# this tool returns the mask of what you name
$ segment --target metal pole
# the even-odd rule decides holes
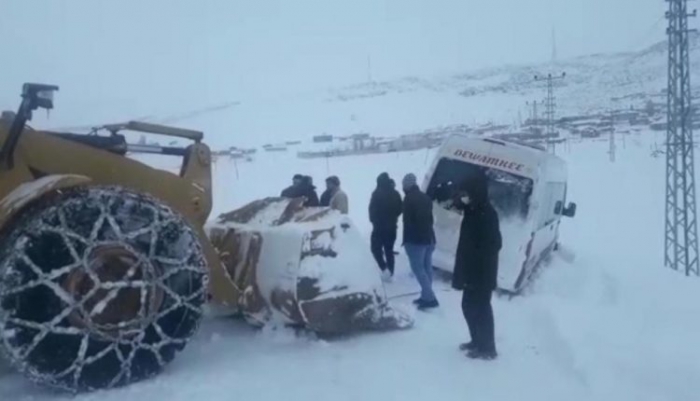
[[[691,15],[687,10],[687,0],[669,0],[669,9],[665,16],[669,21],[667,30],[668,38],[668,78],[667,111],[666,160],[666,204],[665,227],[665,264],[672,269],[683,272],[687,275],[700,275],[700,268],[698,264],[698,248],[695,181],[694,147],[692,131],[692,114],[690,78],[688,17],[696,16],[695,10]]]
[[[609,122],[610,138],[609,154],[611,163],[614,163],[616,159],[616,147],[615,136],[614,117],[612,111],[611,111],[609,116],[610,120]]]

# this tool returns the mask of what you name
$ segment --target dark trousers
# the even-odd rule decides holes
[[[380,228],[374,227],[371,237],[371,251],[378,265],[382,271],[388,269],[391,274],[394,275],[395,260],[394,253],[394,249],[397,233],[397,228]]]
[[[462,310],[468,326],[472,342],[476,345],[477,349],[487,352],[495,352],[494,320],[491,302],[492,290],[471,288],[463,290],[462,306]]]

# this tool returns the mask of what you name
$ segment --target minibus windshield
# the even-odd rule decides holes
[[[527,218],[533,184],[531,179],[519,176],[500,170],[481,166],[461,161],[444,158],[439,161],[426,192],[431,199],[446,209],[460,212],[454,205],[454,197],[459,184],[479,171],[484,171],[489,179],[489,198],[502,219],[517,217],[523,219]]]

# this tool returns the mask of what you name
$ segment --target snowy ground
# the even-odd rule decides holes
[[[166,400],[363,400],[601,400],[697,400],[700,394],[700,349],[697,344],[700,327],[700,282],[663,268],[663,160],[649,157],[650,133],[619,144],[616,164],[608,162],[607,142],[586,142],[558,150],[570,163],[570,197],[580,205],[577,217],[562,224],[563,251],[557,254],[525,296],[512,299],[499,298],[494,301],[500,358],[493,362],[470,361],[457,351],[457,345],[468,338],[459,305],[461,295],[439,282],[441,309],[428,313],[414,312],[417,326],[409,331],[360,335],[332,341],[322,341],[284,329],[267,328],[261,331],[230,319],[210,319],[192,344],[158,378],[122,389],[78,396],[77,401]],[[386,170],[398,181],[405,172],[415,172],[421,177],[433,154],[422,152],[330,159],[298,160],[291,154],[259,155],[254,163],[217,161],[215,215],[266,195],[277,194],[297,172],[311,174],[320,186],[327,174],[339,175],[351,201],[351,215],[367,237],[370,228],[367,219],[367,203],[377,175]],[[73,398],[39,389],[15,374],[0,378],[0,400],[56,400]],[[388,293],[398,295],[415,290],[404,255],[400,256],[397,281],[387,286]],[[412,295],[392,299],[397,306],[411,310]]]

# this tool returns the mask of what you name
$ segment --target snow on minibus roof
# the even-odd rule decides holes
[[[478,138],[481,140],[487,142],[501,145],[505,146],[516,147],[523,149],[533,149],[537,151],[546,153],[546,149],[544,147],[533,144],[529,144],[525,142],[513,141],[509,141],[491,138]]]

